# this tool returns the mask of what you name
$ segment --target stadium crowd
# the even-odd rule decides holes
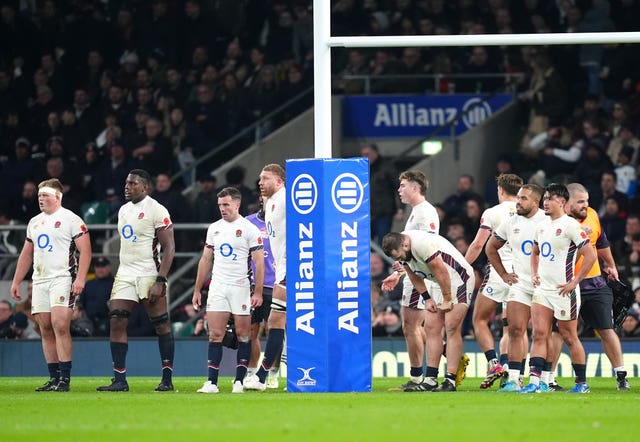
[[[224,159],[215,157],[198,171],[201,191],[193,202],[181,197],[179,190],[192,184],[192,174],[172,183],[170,177],[220,143],[306,89],[312,82],[312,13],[310,0],[164,0],[119,2],[46,0],[42,1],[1,1],[0,13],[0,224],[25,223],[38,212],[36,184],[43,179],[58,178],[65,184],[64,206],[79,214],[91,203],[103,203],[113,215],[124,202],[120,188],[129,170],[141,166],[155,177],[153,197],[167,206],[175,222],[212,222],[220,217],[211,199],[221,184],[209,172]],[[637,135],[640,118],[640,59],[636,45],[583,45],[526,48],[514,47],[424,48],[335,50],[333,90],[342,93],[363,93],[363,82],[342,79],[343,75],[442,74],[438,89],[425,80],[376,80],[371,84],[373,93],[477,92],[488,93],[504,88],[506,80],[446,78],[450,74],[524,73],[526,80],[516,85],[525,116],[520,151],[496,159],[496,173],[516,173],[533,182],[580,182],[587,188],[624,278],[637,279],[640,256],[640,195],[636,195],[640,140]],[[452,1],[436,0],[332,0],[332,35],[382,35],[632,31],[639,29],[640,2],[633,0],[522,0]],[[441,232],[464,254],[476,234],[484,208],[497,204],[495,181],[475,184],[473,176],[460,176],[457,191],[438,205]],[[382,276],[374,280],[372,296],[376,295],[374,329],[378,336],[401,335],[399,293],[381,291],[378,286],[388,271],[383,260],[372,254],[372,273]],[[243,188],[243,216],[251,213],[257,192],[244,184],[243,169],[235,168],[225,177],[226,183]],[[621,333],[625,336],[639,336],[640,307],[636,303]],[[13,232],[1,235],[0,250],[15,254],[23,240]],[[106,335],[104,311],[95,314],[85,306],[93,334]],[[308,103],[261,127],[263,134],[306,107]],[[11,279],[11,266],[0,257],[0,277]],[[397,221],[404,214],[399,204],[387,213]],[[501,332],[499,312],[491,325],[497,337]],[[465,321],[464,336],[474,336],[470,319]],[[473,263],[479,276],[484,266],[482,258]],[[2,330],[11,329],[11,320],[4,320]],[[183,312],[187,320],[193,312]]]

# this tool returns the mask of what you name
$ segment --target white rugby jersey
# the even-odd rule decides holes
[[[456,295],[456,290],[461,290],[473,275],[473,270],[470,264],[468,264],[464,257],[447,239],[437,234],[423,231],[412,230],[401,232],[411,237],[411,252],[413,259],[408,263],[410,268],[417,274],[437,283],[437,281],[429,266],[429,262],[440,255],[448,270],[451,280],[452,295],[457,296],[461,302],[460,296],[468,296],[465,288],[464,294],[459,291]]]
[[[120,237],[120,250],[119,257],[120,263],[117,274],[123,276],[132,276],[136,277],[157,275],[160,264],[160,247],[157,232],[172,228],[172,223],[167,209],[151,197],[147,196],[138,203],[128,202],[120,208],[118,216],[118,230]]]
[[[557,285],[566,283],[573,278],[577,249],[589,244],[589,239],[578,222],[566,214],[553,221],[548,217],[537,226],[534,240],[540,250],[538,273],[540,277],[540,289],[547,291],[558,291]]]
[[[511,245],[513,270],[518,276],[518,282],[516,285],[529,293],[533,293],[533,288],[531,270],[531,257],[536,229],[539,224],[548,218],[542,210],[538,210],[531,218],[517,215],[510,218],[499,226],[494,232],[494,236],[501,241],[507,241]],[[505,266],[505,268],[509,273],[512,269]],[[506,243],[503,248],[509,246]]]
[[[211,287],[215,287],[215,284],[224,284],[249,287],[251,283],[251,253],[256,250],[262,249],[263,245],[260,230],[250,222],[241,216],[232,222],[227,222],[223,218],[210,225],[207,231],[205,247],[212,249],[214,256],[211,280]]]
[[[405,230],[422,230],[434,233],[438,233],[440,228],[440,222],[437,211],[434,206],[425,200],[413,207],[405,226]]]
[[[280,282],[286,274],[286,188],[284,186],[264,202],[265,220],[270,239],[271,248],[274,258],[274,263],[276,267],[276,282]]]
[[[76,250],[75,239],[89,231],[81,218],[66,208],[61,207],[51,214],[40,213],[30,220],[27,227],[26,239],[34,244],[33,267],[33,281],[50,279],[62,276],[68,276],[75,277],[77,270]]]
[[[482,215],[480,221],[480,229],[488,230],[490,233],[494,231],[504,222],[516,215],[516,201],[505,201],[501,203],[485,210]],[[506,243],[498,252],[505,268],[510,269],[512,265],[513,256],[511,247],[509,243]]]

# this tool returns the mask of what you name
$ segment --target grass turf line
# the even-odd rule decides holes
[[[231,394],[231,378],[222,378],[219,383],[221,391],[218,395],[197,394],[195,390],[202,385],[204,378],[175,378],[176,392],[154,393],[158,378],[129,377],[130,393],[102,393],[94,391],[96,386],[107,383],[107,379],[75,377],[70,393],[37,393],[32,391],[45,380],[41,378],[0,378],[0,441],[142,441],[187,440],[206,437],[226,440],[329,441],[387,440],[391,438],[408,437],[419,440],[429,437],[462,437],[525,441],[541,438],[550,441],[620,441],[636,439],[640,385],[632,379],[632,392],[617,392],[614,378],[590,380],[592,393],[584,395],[556,393],[528,395],[496,394],[497,385],[488,390],[479,390],[480,378],[465,379],[457,393],[389,393],[387,389],[405,382],[405,378],[374,378],[372,393],[333,393],[303,394],[272,390],[262,393],[250,392],[240,395]],[[572,386],[572,379],[564,378],[559,381],[565,387]]]

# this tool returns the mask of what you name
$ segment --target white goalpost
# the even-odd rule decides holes
[[[532,45],[554,45],[640,43],[640,32],[573,33],[517,34],[446,35],[394,36],[330,37],[330,22],[331,4],[330,0],[313,0],[314,36],[314,153],[316,158],[331,158],[332,154],[331,76],[331,47],[352,48],[395,47],[511,46]]]

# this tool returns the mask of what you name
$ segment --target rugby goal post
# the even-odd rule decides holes
[[[332,158],[331,73],[331,47],[352,48],[401,47],[445,47],[468,46],[504,46],[549,45],[604,44],[627,43],[640,43],[640,32],[567,33],[521,34],[443,35],[389,36],[372,36],[352,37],[342,36],[330,37],[331,0],[313,0],[314,50],[314,158]]]

